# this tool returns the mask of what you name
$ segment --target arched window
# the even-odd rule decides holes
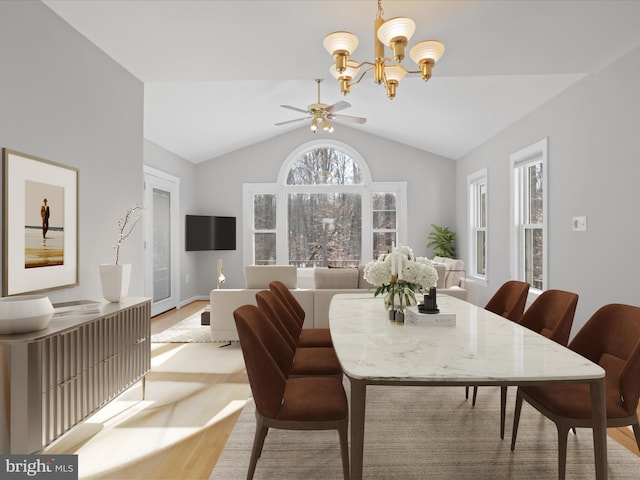
[[[398,242],[406,195],[406,182],[384,183],[372,182],[367,165],[358,152],[342,142],[321,140],[307,143],[298,147],[283,161],[276,184],[244,184],[244,216],[250,219],[251,228],[244,232],[245,264],[288,264],[300,267],[331,266],[354,266],[372,259],[388,249],[392,242]]]

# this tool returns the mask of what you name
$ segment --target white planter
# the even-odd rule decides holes
[[[128,294],[131,270],[131,264],[123,264],[119,265],[109,264],[99,264],[101,282],[103,295],[106,300],[110,302],[118,302],[125,298]]]

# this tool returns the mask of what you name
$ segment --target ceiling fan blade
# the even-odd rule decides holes
[[[303,117],[305,118],[300,118],[292,120],[285,121],[277,123],[275,123],[275,126],[279,126],[297,122],[310,119],[313,117]]]
[[[362,124],[366,123],[367,119],[363,117],[359,117],[344,115],[335,115],[333,119],[334,120],[340,122],[340,121],[344,121],[354,123]]]
[[[343,110],[352,107],[350,106],[352,105],[345,101],[340,101],[326,108],[326,111],[332,113],[330,112],[335,112]]]
[[[309,113],[307,109],[302,109],[300,108],[287,105],[280,105],[282,108],[286,108],[292,110],[303,113]]]

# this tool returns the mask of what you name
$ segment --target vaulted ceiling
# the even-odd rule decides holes
[[[587,75],[595,74],[640,45],[640,1],[592,0],[405,1],[383,0],[384,18],[408,16],[418,25],[409,46],[422,39],[438,39],[447,47],[428,83],[409,75],[400,83],[396,99],[388,100],[384,88],[366,77],[344,98],[328,69],[333,60],[323,47],[323,36],[337,30],[348,30],[360,37],[360,44],[352,57],[359,61],[373,61],[373,25],[377,8],[376,0],[207,1],[135,0],[42,0],[52,10],[142,82],[145,90],[144,134],[147,139],[196,164],[308,124],[295,123],[277,127],[274,123],[301,117],[299,113],[281,108],[281,103],[303,108],[317,100],[315,78],[322,78],[322,102],[329,104],[346,99],[353,107],[340,113],[369,118],[365,125],[348,126],[456,160]]]

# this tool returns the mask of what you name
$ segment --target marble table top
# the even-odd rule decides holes
[[[394,324],[390,323],[381,297],[375,297],[370,293],[358,294],[338,294],[333,297],[329,313],[330,328],[335,350],[345,373],[352,378],[372,380],[403,380],[470,385],[486,383],[513,384],[532,382],[590,380],[604,377],[604,369],[566,348],[507,319],[454,297],[439,295],[437,300],[440,311],[456,313],[456,326]]]

